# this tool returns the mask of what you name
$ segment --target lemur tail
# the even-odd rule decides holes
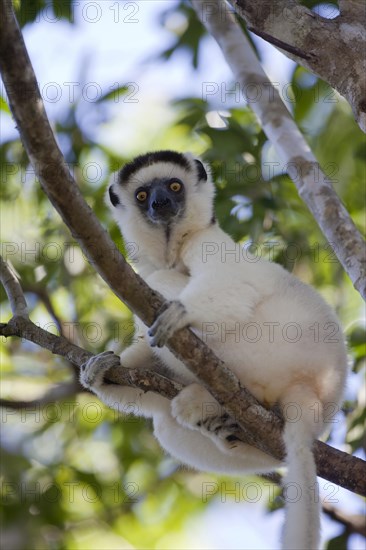
[[[287,454],[286,460],[288,469],[284,482],[284,493],[287,511],[283,537],[283,550],[319,550],[320,544],[320,506],[315,462],[312,448],[316,435],[320,432],[319,425],[323,415],[318,416],[314,413],[319,413],[322,408],[321,404],[313,392],[298,387],[287,396],[284,411],[286,422],[284,433],[284,438]]]

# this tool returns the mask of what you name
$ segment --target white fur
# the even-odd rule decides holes
[[[338,319],[331,309],[316,292],[276,264],[248,257],[216,224],[211,224],[214,189],[210,181],[197,184],[193,160],[189,171],[170,163],[161,163],[141,169],[123,188],[113,185],[124,206],[115,208],[115,215],[125,239],[138,245],[138,260],[136,266],[149,285],[163,294],[167,300],[179,300],[186,310],[186,315],[177,329],[187,325],[211,347],[247,388],[267,407],[280,403],[287,420],[284,435],[287,452],[288,473],[285,483],[298,485],[301,494],[298,502],[288,505],[283,547],[287,549],[319,548],[319,509],[314,500],[315,466],[311,449],[313,441],[323,430],[322,411],[329,405],[339,406],[347,369],[346,350]],[[128,402],[136,402],[139,415],[153,418],[155,435],[165,450],[182,462],[197,469],[231,473],[270,471],[279,465],[278,461],[260,451],[240,442],[228,442],[224,436],[227,432],[218,405],[206,390],[200,390],[195,376],[165,347],[151,350],[144,325],[140,321],[138,342],[122,353],[121,364],[127,367],[153,367],[157,359],[171,370],[175,379],[190,385],[170,403],[158,395],[124,387],[104,385],[102,376],[91,387],[99,397],[110,406],[123,411]],[[186,187],[186,215],[173,230],[171,238],[167,243],[163,229],[146,224],[135,203],[134,190],[149,178],[167,175],[180,177]],[[223,424],[217,435],[204,428],[212,419]],[[206,423],[196,424],[200,414]]]

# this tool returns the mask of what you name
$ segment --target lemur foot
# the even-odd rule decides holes
[[[148,332],[150,339],[150,345],[153,347],[163,347],[172,335],[178,330],[187,325],[187,313],[182,303],[178,301],[171,301],[165,305],[163,310],[159,313],[157,318],[151,326]]]
[[[221,440],[225,440],[225,446],[237,439],[231,433],[239,427],[204,387],[198,384],[191,384],[182,390],[172,401],[172,414],[179,424],[188,428],[198,430],[207,435]]]
[[[83,386],[88,389],[94,390],[94,391],[102,386],[104,382],[104,377],[107,371],[113,367],[121,366],[120,358],[111,351],[106,351],[92,357],[85,363],[81,366],[80,373],[80,381]]]

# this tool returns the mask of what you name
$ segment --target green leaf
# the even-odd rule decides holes
[[[346,532],[330,540],[326,546],[326,550],[348,550],[348,544],[349,536]]]

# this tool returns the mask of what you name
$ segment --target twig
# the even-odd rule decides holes
[[[362,514],[348,514],[337,508],[322,500],[322,511],[332,519],[344,525],[348,534],[359,534],[366,537],[366,516]],[[261,474],[259,477],[276,485],[283,489],[283,475],[276,473],[271,473],[269,474]],[[281,495],[283,496],[282,490]]]
[[[47,311],[54,321],[60,334],[64,336],[65,335],[62,321],[57,314],[50,298],[45,288],[41,288],[35,285],[23,285],[24,292],[30,292],[36,295],[40,300],[43,304]]]
[[[349,514],[332,506],[327,503],[323,502],[322,504],[323,512],[329,516],[332,519],[344,525],[347,533],[352,534],[359,534],[366,537],[366,516],[361,514]]]
[[[308,59],[312,57],[312,55],[304,52],[298,48],[278,39],[263,31],[257,29],[251,26],[247,26],[247,29],[263,39],[281,49],[299,57],[303,59]]]
[[[60,384],[52,388],[41,397],[40,398],[28,401],[21,400],[21,401],[16,400],[0,399],[0,407],[4,409],[21,410],[28,409],[32,409],[56,402],[75,395],[83,389],[80,383],[76,380],[69,383]]]
[[[18,281],[14,272],[10,268],[3,260],[0,256],[0,279],[4,287],[8,297],[13,314],[20,317],[28,317],[28,308],[24,296],[22,289]]]

